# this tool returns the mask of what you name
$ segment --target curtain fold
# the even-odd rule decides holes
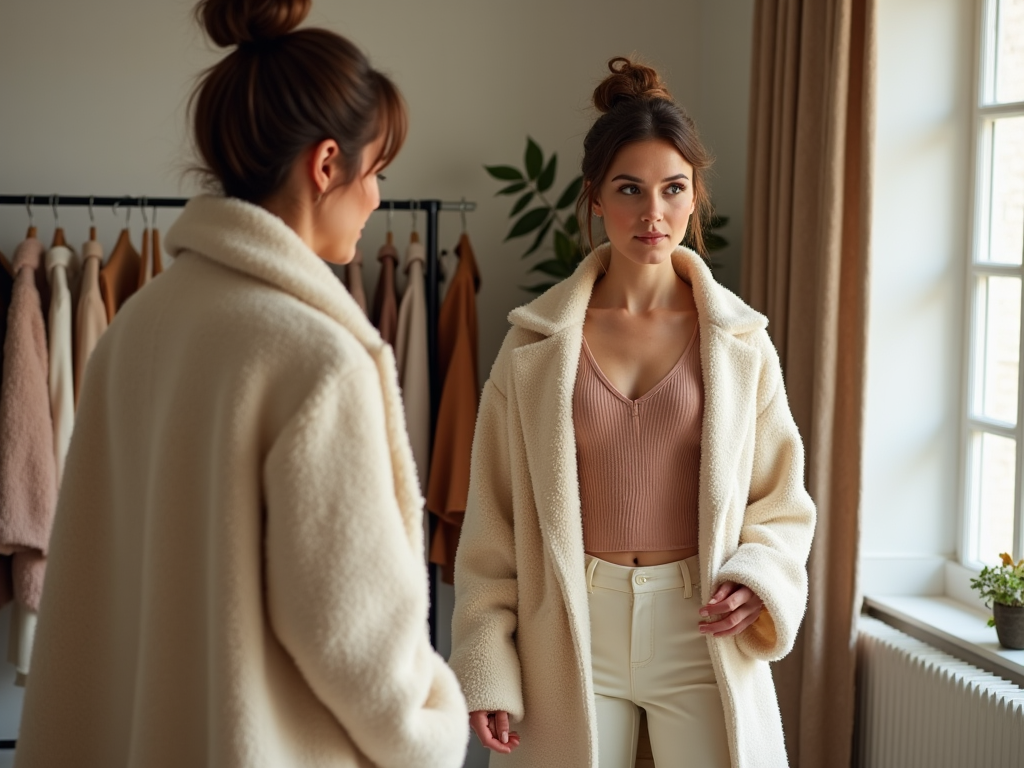
[[[755,11],[742,291],[746,301],[769,317],[769,331],[781,357],[791,407],[807,450],[807,486],[818,507],[818,523],[809,563],[810,591],[806,619],[792,655],[773,667],[791,763],[795,768],[831,768],[850,765],[854,717],[855,632],[860,603],[857,578],[866,343],[875,69],[875,0],[758,0]]]

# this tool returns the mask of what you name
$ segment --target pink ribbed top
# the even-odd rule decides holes
[[[697,330],[696,326],[691,340],[675,366],[655,387],[634,401],[619,393],[600,369],[584,338],[573,401],[585,549],[590,552],[648,551],[691,548],[697,545],[700,444],[704,399]]]

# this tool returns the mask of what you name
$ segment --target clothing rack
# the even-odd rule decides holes
[[[428,355],[430,390],[430,443],[432,447],[440,401],[442,383],[438,366],[438,321],[440,308],[439,293],[440,281],[438,231],[438,219],[440,212],[471,212],[476,210],[476,203],[467,201],[451,202],[434,199],[405,199],[401,200],[382,200],[376,211],[423,211],[426,217],[426,239],[425,246],[427,261],[425,274],[427,306]],[[189,197],[103,196],[30,195],[0,195],[0,205],[18,205],[27,207],[31,219],[31,206],[72,207],[111,207],[129,210],[133,208],[184,208]],[[431,642],[437,647],[437,567],[431,565],[428,569],[430,594],[430,608],[429,619]],[[436,526],[436,520],[430,516],[430,529],[431,539]],[[0,751],[5,745],[0,741]]]

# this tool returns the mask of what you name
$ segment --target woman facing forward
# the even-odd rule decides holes
[[[777,356],[765,330],[767,320],[716,283],[699,253],[680,245],[689,225],[697,251],[703,250],[699,216],[709,209],[705,177],[711,161],[694,128],[652,69],[618,58],[593,96],[601,115],[584,140],[583,187],[578,210],[589,234],[592,215],[602,219],[609,242],[590,253],[572,276],[509,316],[512,325],[484,389],[475,438],[470,498],[456,563],[452,666],[461,680],[477,735],[502,765],[621,768],[634,765],[640,708],[646,710],[655,762],[660,766],[784,766],[787,758],[769,663],[789,653],[806,605],[806,568],[815,510],[803,484],[803,448],[787,403]]]
[[[176,264],[124,305],[90,360],[60,499],[17,757],[18,767],[204,766],[260,768],[369,766],[457,768],[466,746],[466,709],[456,679],[429,645],[419,492],[391,352],[323,261],[349,262],[365,221],[380,202],[376,173],[395,156],[405,136],[405,107],[396,89],[349,41],[324,29],[291,30],[309,13],[310,0],[204,0],[196,11],[214,42],[234,49],[204,75],[194,100],[195,138],[205,165],[227,196],[192,199],[166,238]]]

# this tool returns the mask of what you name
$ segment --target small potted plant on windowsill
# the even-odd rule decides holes
[[[977,578],[971,580],[971,587],[979,592],[986,605],[993,607],[994,617],[989,620],[989,626],[995,626],[1000,644],[1006,648],[1016,650],[1024,650],[1024,558],[1015,564],[1010,554],[1001,553],[1002,566],[995,567],[985,566]]]

